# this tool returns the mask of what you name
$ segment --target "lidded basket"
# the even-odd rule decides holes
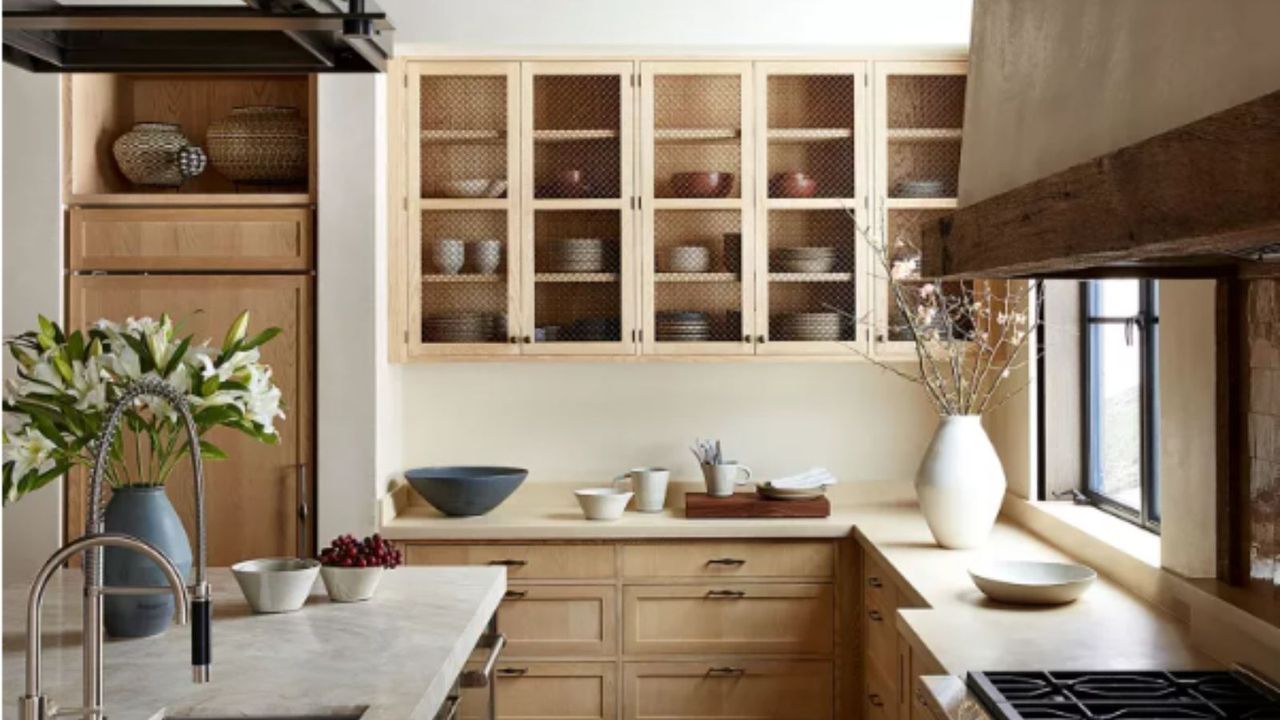
[[[206,136],[210,161],[218,172],[234,182],[249,184],[304,184],[308,174],[309,146],[307,125],[296,107],[248,106],[233,109],[229,115],[214,122],[209,126]]]

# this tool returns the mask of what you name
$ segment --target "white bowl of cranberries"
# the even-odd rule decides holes
[[[384,570],[396,568],[402,561],[402,552],[377,534],[358,540],[349,533],[336,538],[320,554],[321,576],[330,599],[335,602],[356,602],[370,599],[374,595]]]

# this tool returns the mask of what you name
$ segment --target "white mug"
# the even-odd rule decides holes
[[[717,465],[703,464],[701,467],[703,472],[708,494],[714,497],[727,497],[733,494],[735,486],[748,484],[753,473],[749,467],[732,462]]]
[[[634,493],[635,509],[642,512],[661,512],[665,505],[668,484],[670,473],[668,469],[657,467],[642,467],[632,469],[614,478],[613,482],[616,487],[619,483],[629,482]]]

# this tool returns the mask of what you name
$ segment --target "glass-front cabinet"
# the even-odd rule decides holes
[[[392,107],[405,118],[402,131],[392,130],[392,192],[404,192],[405,218],[392,221],[392,328],[406,340],[391,351],[405,358],[560,355],[567,356],[820,356],[846,360],[867,352],[888,357],[910,352],[909,331],[891,296],[887,276],[918,277],[921,230],[956,206],[965,81],[963,61],[448,61],[407,60],[395,65],[405,80],[392,86]]]

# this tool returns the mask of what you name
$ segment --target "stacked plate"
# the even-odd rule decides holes
[[[604,240],[597,238],[570,238],[552,241],[550,245],[550,268],[552,272],[573,273],[587,273],[604,272],[606,267],[606,252]]]
[[[771,335],[780,340],[805,341],[837,341],[841,339],[842,316],[835,312],[804,312],[775,315],[771,319]]]
[[[480,312],[460,312],[426,316],[423,320],[423,336],[425,341],[431,343],[463,343],[488,342],[493,340],[496,323],[494,315]]]
[[[694,311],[668,311],[656,313],[656,340],[663,342],[690,342],[707,341],[711,339],[711,320],[707,313]]]
[[[813,247],[785,247],[774,249],[774,259],[777,272],[796,273],[821,273],[830,272],[836,263],[836,248],[828,246],[815,246]]]
[[[558,334],[558,341],[583,342],[597,342],[618,341],[621,336],[621,323],[618,317],[588,317],[578,319],[566,327],[561,328]]]

